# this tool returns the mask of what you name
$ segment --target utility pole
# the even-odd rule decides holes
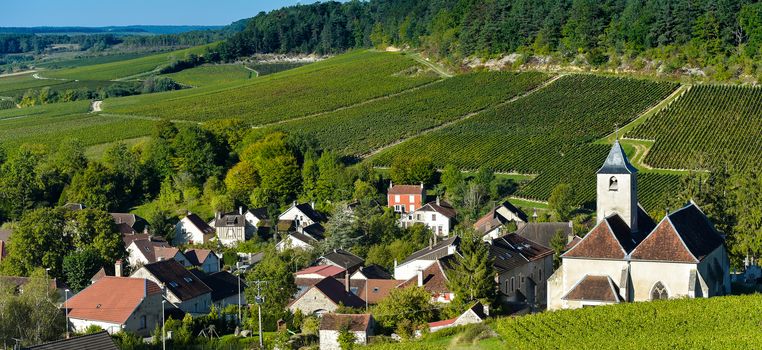
[[[240,325],[242,324],[242,320],[241,305],[242,304],[241,299],[241,277],[240,262],[236,262],[236,268],[238,276],[238,324]]]
[[[166,300],[162,300],[162,350],[166,350],[166,340],[165,321],[165,308]]]
[[[261,292],[261,285],[269,283],[268,281],[261,280],[251,281],[257,285],[257,294],[255,298],[255,301],[258,306],[258,334],[259,338],[260,348],[264,348],[263,341],[262,319],[261,310],[261,304],[264,303],[264,297]]]
[[[69,289],[65,289],[65,301],[64,305],[65,313],[65,335],[66,339],[69,339],[69,326],[68,309],[68,305],[66,305],[68,302],[68,294],[70,291]]]

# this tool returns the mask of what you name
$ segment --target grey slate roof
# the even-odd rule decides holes
[[[637,169],[631,165],[624,151],[618,141],[616,139],[602,167],[596,172],[599,174],[633,174],[637,172]]]
[[[183,267],[180,263],[173,259],[169,260],[165,260],[147,264],[143,267],[160,281],[165,284],[166,288],[181,300],[186,301],[207,293],[211,293],[212,289],[188,270]]]
[[[25,348],[23,349],[36,350],[117,350],[119,349],[114,342],[111,337],[106,331],[102,331],[102,332],[80,336],[72,337],[68,339],[59,340]]]
[[[558,231],[562,231],[567,238],[573,236],[573,228],[569,222],[531,222],[520,226],[515,233],[522,237],[544,246],[549,247],[551,246],[550,242],[552,238]]]
[[[434,244],[430,247],[426,247],[420,250],[413,253],[404,260],[400,265],[416,260],[436,260],[444,257],[448,255],[448,248],[450,245],[459,246],[460,240],[459,236],[453,236],[451,237],[440,241],[436,244]]]
[[[329,261],[335,265],[349,270],[353,270],[364,263],[363,259],[349,252],[342,249],[335,249],[332,251],[327,253],[321,257],[321,260]]]

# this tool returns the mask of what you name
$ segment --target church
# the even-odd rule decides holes
[[[730,293],[729,257],[722,237],[699,207],[692,202],[677,210],[668,213],[656,224],[638,203],[637,194],[637,170],[629,161],[617,139],[604,163],[597,173],[597,224],[580,241],[561,256],[562,264],[548,280],[548,309],[553,310],[629,302],[674,298],[706,298]]]

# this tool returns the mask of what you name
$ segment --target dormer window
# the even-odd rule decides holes
[[[616,177],[612,176],[609,181],[609,191],[618,191],[618,181]]]

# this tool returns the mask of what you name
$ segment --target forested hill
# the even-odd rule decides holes
[[[332,2],[293,6],[258,15],[251,20],[245,30],[232,38],[220,48],[223,58],[230,59],[243,55],[265,52],[308,52],[331,53],[353,48],[380,45],[411,46],[441,57],[460,58],[473,56],[488,57],[515,52],[536,55],[554,55],[570,61],[584,59],[590,66],[609,64],[621,58],[643,57],[649,59],[660,59],[671,65],[701,67],[720,65],[726,68],[738,63],[757,69],[751,60],[762,57],[762,3],[752,0],[431,0],[371,0],[366,2],[352,1],[345,3]]]

